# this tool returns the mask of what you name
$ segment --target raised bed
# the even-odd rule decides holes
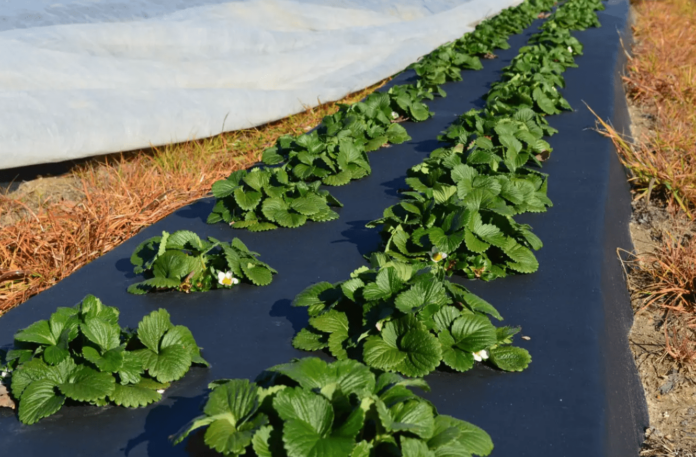
[[[71,407],[32,426],[21,425],[9,410],[0,410],[0,448],[10,455],[121,456],[151,456],[206,455],[195,436],[186,445],[173,448],[167,438],[198,414],[211,380],[222,378],[253,378],[265,368],[309,354],[292,348],[291,339],[307,323],[306,309],[290,307],[291,300],[311,282],[345,280],[379,244],[378,230],[363,227],[400,199],[396,191],[404,186],[405,170],[421,161],[437,145],[436,136],[460,114],[482,105],[481,97],[537,27],[536,23],[525,34],[511,38],[511,49],[499,52],[499,59],[486,62],[484,70],[464,73],[464,82],[444,85],[449,96],[430,103],[436,117],[426,122],[408,125],[411,142],[370,153],[373,174],[331,192],[344,203],[338,220],[322,224],[311,223],[298,229],[258,233],[231,230],[223,224],[209,225],[205,223],[214,201],[204,200],[178,211],[0,319],[0,345],[10,345],[14,331],[48,315],[58,306],[70,306],[92,292],[109,305],[120,307],[122,325],[135,326],[143,314],[166,307],[175,322],[189,326],[213,368],[195,368],[168,390],[163,401],[142,409]],[[576,58],[580,68],[567,70],[564,96],[577,111],[548,118],[560,132],[549,140],[555,151],[542,170],[550,175],[549,194],[555,205],[545,214],[517,216],[517,221],[531,224],[545,246],[537,253],[539,272],[486,282],[465,281],[466,286],[496,306],[510,325],[520,325],[530,340],[518,343],[530,351],[534,361],[524,373],[506,373],[479,367],[464,374],[439,371],[427,377],[432,389],[428,397],[441,412],[470,421],[489,432],[495,444],[494,456],[635,456],[647,421],[644,399],[626,341],[632,314],[615,248],[629,248],[628,221],[630,214],[628,186],[610,141],[593,132],[594,116],[583,106],[585,101],[603,118],[613,119],[615,126],[627,128],[626,108],[618,75],[624,61],[619,38],[627,29],[628,1],[614,0],[599,15],[602,27],[575,34],[585,46],[584,56]],[[185,294],[174,292],[136,296],[126,293],[127,287],[140,279],[131,274],[130,255],[140,242],[165,230],[171,232],[184,229],[225,240],[237,236],[280,272],[269,287],[244,286],[228,291]],[[391,84],[407,82],[413,73],[405,72]]]

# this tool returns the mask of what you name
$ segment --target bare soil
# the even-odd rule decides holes
[[[646,432],[646,442],[639,456],[696,456],[692,451],[696,451],[696,377],[690,370],[680,367],[665,351],[665,337],[663,327],[665,323],[666,313],[655,306],[644,310],[645,303],[649,300],[638,292],[644,288],[646,279],[638,270],[639,264],[628,267],[628,284],[633,296],[632,302],[633,308],[636,313],[629,340],[646,396],[650,418],[650,427]],[[663,209],[653,204],[647,205],[639,201],[634,207],[634,219],[631,223],[630,228],[637,254],[649,253],[660,240],[656,238],[662,229],[669,228],[670,220]]]
[[[645,392],[651,424],[645,434],[645,442],[640,452],[640,457],[696,457],[696,374],[688,367],[682,367],[665,352],[665,320],[670,318],[666,312],[658,307],[644,308],[650,298],[640,293],[650,281],[650,277],[641,273],[639,256],[652,253],[661,240],[662,234],[687,231],[696,232],[696,223],[689,227],[675,226],[678,222],[667,213],[664,201],[660,195],[651,195],[648,201],[644,198],[633,201],[633,213],[630,229],[636,256],[633,261],[625,264],[629,289],[636,318],[628,339]],[[653,118],[649,111],[631,105],[633,137],[638,137],[654,126]]]

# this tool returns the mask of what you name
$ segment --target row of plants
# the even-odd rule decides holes
[[[516,222],[512,216],[527,212],[543,212],[552,205],[547,195],[547,176],[539,171],[553,149],[543,138],[555,134],[556,130],[549,126],[546,117],[572,108],[558,90],[565,86],[562,74],[566,69],[575,66],[574,57],[582,53],[582,45],[569,32],[599,25],[595,11],[604,8],[600,0],[568,1],[559,8],[504,70],[502,80],[493,84],[486,97],[485,108],[466,112],[437,139],[448,145],[432,152],[429,158],[408,171],[408,187],[402,202],[385,210],[383,217],[370,223],[369,227],[382,226],[383,252],[402,261],[424,261],[433,250],[447,257],[445,270],[450,274],[458,272],[468,277],[489,280],[515,273],[533,273],[539,266],[533,251],[542,248],[542,241],[533,234],[530,226]]]
[[[514,222],[513,215],[544,211],[552,204],[546,195],[547,177],[538,170],[552,150],[543,137],[555,134],[544,117],[571,108],[558,91],[565,84],[561,75],[583,48],[569,31],[599,25],[595,11],[603,8],[600,0],[570,0],[561,6],[531,39],[487,94],[485,108],[466,113],[438,138],[447,144],[409,172],[403,201],[385,210],[384,217],[368,225],[381,228],[384,245],[370,256],[370,266],[357,269],[346,282],[313,284],[295,298],[294,306],[308,307],[309,325],[294,337],[293,346],[307,351],[326,350],[339,360],[330,364],[312,357],[267,369],[252,384],[247,380],[214,381],[203,415],[180,431],[176,443],[198,428],[207,427],[203,440],[209,447],[226,455],[291,456],[455,456],[488,455],[494,447],[487,433],[470,424],[438,413],[432,404],[413,393],[408,387],[428,388],[421,378],[442,365],[461,372],[471,369],[477,360],[507,371],[524,371],[532,359],[527,351],[511,344],[519,328],[493,326],[492,319],[503,320],[495,307],[446,278],[455,273],[488,280],[514,272],[531,273],[539,267],[532,252],[542,245],[529,226]],[[413,66],[419,82],[373,95],[324,119],[318,130],[296,137],[283,137],[263,155],[263,166],[237,172],[212,186],[217,202],[209,220],[255,231],[299,227],[309,220],[323,222],[339,217],[331,208],[342,205],[320,185],[343,185],[371,173],[367,152],[410,139],[400,121],[424,120],[432,115],[424,100],[446,95],[439,85],[461,79],[461,69],[480,69],[480,57],[490,57],[495,48],[505,48],[507,36],[524,30],[540,13],[553,7],[552,0],[528,0],[479,25],[474,32],[433,52]],[[29,425],[58,411],[66,402],[139,407],[157,401],[170,383],[183,377],[194,363],[208,366],[188,328],[173,325],[165,309],[144,317],[136,331],[118,326],[118,311],[89,296],[73,308],[60,308],[49,318],[16,333],[15,347],[0,359],[3,378],[9,377],[12,394],[19,403],[19,419]],[[231,287],[243,280],[261,286],[269,284],[275,271],[237,239],[228,243],[181,230],[144,241],[130,258],[136,274],[144,274],[145,280],[128,288],[133,294],[169,288],[189,292]]]
[[[532,148],[551,150],[543,136],[555,133],[544,119],[552,110],[540,96],[517,100],[514,105],[502,95],[516,90],[519,96],[540,90],[556,95],[552,102],[555,112],[571,108],[557,91],[563,84],[562,71],[574,65],[574,56],[582,53],[582,47],[567,27],[578,29],[597,24],[595,10],[602,8],[601,2],[593,0],[572,0],[559,8],[504,70],[502,81],[492,84],[484,109],[466,113],[439,138],[449,146],[433,151],[429,158],[409,171],[403,201],[385,210],[384,217],[370,223],[370,227],[380,226],[384,243],[381,250],[371,255],[372,269],[364,268],[353,273],[351,279],[335,284],[321,283],[310,286],[294,300],[294,305],[308,307],[309,325],[298,333],[293,342],[296,348],[306,350],[326,349],[338,359],[357,358],[372,367],[409,376],[424,376],[443,364],[452,370],[465,371],[473,367],[475,361],[485,362],[507,371],[523,371],[532,359],[527,351],[512,345],[512,338],[520,329],[493,326],[491,318],[502,319],[493,306],[444,278],[458,271],[471,278],[492,279],[506,275],[509,270],[530,273],[539,268],[531,249],[539,249],[542,243],[531,231],[529,226],[516,223],[512,217],[524,211],[543,210],[551,204],[546,197],[546,177],[528,165],[541,166],[540,159],[532,155]],[[483,153],[496,159],[478,163],[476,157]],[[507,163],[514,152],[514,166]]]
[[[407,120],[418,122],[426,120],[433,115],[425,101],[447,94],[440,86],[446,82],[461,80],[461,70],[482,68],[480,58],[493,56],[494,50],[509,48],[507,40],[510,35],[522,32],[543,12],[552,9],[555,0],[527,0],[518,6],[505,10],[498,15],[479,24],[473,32],[452,43],[442,46],[412,66],[418,76],[415,84],[395,85],[385,92],[371,94],[365,100],[349,105],[341,105],[338,112],[324,118],[322,123],[316,130],[296,136],[289,135],[281,137],[274,146],[263,151],[261,164],[249,170],[236,171],[226,179],[213,183],[212,192],[217,201],[208,219],[209,223],[225,222],[235,228],[257,231],[299,227],[308,221],[325,222],[338,218],[338,214],[330,208],[342,206],[329,192],[319,189],[320,185],[341,186],[371,174],[371,169],[367,153],[383,147],[408,141],[410,137],[401,123]]]

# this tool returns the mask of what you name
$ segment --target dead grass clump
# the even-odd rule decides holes
[[[634,274],[638,276],[641,285],[636,294],[642,298],[644,303],[638,313],[653,307],[659,307],[664,311],[662,327],[664,334],[666,352],[678,363],[690,369],[696,359],[696,241],[689,222],[682,220],[674,220],[669,224],[673,230],[662,229],[653,251],[639,255],[634,263],[636,270]]]
[[[256,128],[222,134],[214,137],[125,154],[105,156],[75,167],[65,178],[76,191],[59,196],[42,192],[21,192],[0,196],[0,314],[59,281],[92,260],[111,250],[146,227],[209,193],[212,183],[239,169],[247,168],[258,160],[263,149],[274,144],[277,138],[285,134],[301,134],[319,124],[324,117],[337,111],[340,103],[355,103],[387,82],[383,82],[351,95],[338,102],[325,104],[296,115]]]

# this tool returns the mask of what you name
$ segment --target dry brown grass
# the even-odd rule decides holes
[[[637,1],[638,20],[634,30],[636,45],[624,79],[628,96],[652,122],[633,144],[628,144],[607,127],[607,132],[614,140],[625,164],[633,173],[633,183],[640,191],[639,196],[649,201],[653,191],[660,193],[666,200],[674,217],[670,230],[663,229],[654,251],[639,258],[643,272],[647,277],[644,293],[650,297],[645,307],[656,305],[665,311],[664,321],[665,351],[676,361],[691,370],[696,360],[696,244],[691,227],[696,206],[696,32],[696,2],[689,0]]]
[[[75,200],[49,199],[29,201],[11,194],[0,196],[0,220],[12,222],[0,227],[0,314],[56,283],[99,256],[109,251],[140,231],[182,207],[207,195],[213,182],[227,176],[232,171],[248,167],[258,160],[263,149],[272,145],[280,135],[300,134],[319,124],[323,117],[336,111],[339,103],[352,103],[361,99],[387,82],[383,82],[351,95],[336,103],[329,103],[257,128],[223,134],[210,138],[93,160],[74,168],[68,176],[77,188]]]
[[[633,173],[633,184],[642,191],[642,196],[649,196],[653,190],[664,193],[670,205],[677,207],[691,219],[696,205],[696,3],[692,0],[642,0],[634,3],[639,17],[633,31],[636,42],[624,79],[628,97],[651,117],[651,125],[631,146],[609,126],[605,124],[606,132],[614,141],[625,164]]]
[[[643,297],[644,303],[638,312],[659,307],[662,313],[666,353],[681,365],[691,370],[696,359],[696,238],[691,226],[691,222],[678,217],[669,222],[668,227],[660,229],[659,240],[652,252],[642,254],[632,263],[642,285],[637,294]]]
[[[662,230],[655,251],[638,256],[636,263],[643,279],[643,294],[647,299],[643,309],[659,307],[664,316],[665,351],[683,366],[693,367],[696,357],[696,242],[693,237],[693,222],[696,206],[696,32],[696,3],[692,0],[641,0],[634,3],[638,17],[633,31],[636,41],[624,81],[629,99],[649,121],[633,141],[629,142],[604,121],[599,118],[602,133],[612,139],[624,164],[631,172],[637,200],[643,198],[649,205],[651,197],[659,196],[665,201],[673,219],[670,230]]]

